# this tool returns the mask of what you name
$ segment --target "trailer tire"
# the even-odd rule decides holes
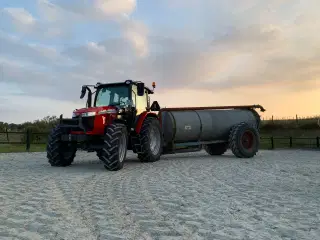
[[[258,129],[254,126],[248,124],[248,123],[243,122],[231,128],[229,139],[229,147],[234,155],[239,158],[251,158],[255,156],[258,151],[260,143],[260,138]]]
[[[71,144],[70,143],[61,141],[61,138],[62,134],[68,132],[61,128],[59,125],[57,126],[51,130],[51,132],[48,137],[48,140],[46,148],[47,154],[47,159],[51,166],[64,167],[71,165],[74,159],[76,154],[77,148]]]
[[[105,168],[110,171],[117,171],[123,168],[127,153],[128,139],[127,129],[125,125],[121,124],[109,124],[106,128],[104,139],[104,143],[102,149],[96,154],[103,163]]]
[[[138,157],[141,162],[154,162],[159,160],[162,153],[163,145],[163,138],[161,129],[160,124],[158,119],[153,117],[149,117],[144,120],[139,136],[140,148],[141,151],[138,152]]]
[[[228,147],[228,143],[215,143],[213,144],[208,144],[203,146],[204,150],[210,155],[222,155],[227,151]]]

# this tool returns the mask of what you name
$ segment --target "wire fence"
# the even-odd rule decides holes
[[[23,132],[13,132],[7,131],[9,132],[0,132],[0,148],[9,148],[9,146],[18,145],[26,151],[30,151],[31,145],[46,145],[49,132],[33,132],[29,131]],[[272,137],[265,137],[261,136],[261,149],[283,149],[287,148],[298,149],[320,149],[320,137],[276,137],[270,136]]]

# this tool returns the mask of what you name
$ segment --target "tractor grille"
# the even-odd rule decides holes
[[[83,117],[82,119],[82,123],[86,131],[92,131],[94,128],[94,123],[95,117],[93,116],[89,116],[91,117]]]
[[[82,117],[82,124],[86,131],[92,131],[94,127],[94,121],[95,117],[93,116],[89,116],[91,117]],[[77,124],[75,125],[79,126],[79,117],[77,116],[78,117],[73,117],[73,124]],[[80,131],[84,130],[79,127],[78,131],[79,130]],[[74,120],[77,120],[75,123]]]

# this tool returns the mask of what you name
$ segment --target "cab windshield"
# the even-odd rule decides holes
[[[98,90],[95,105],[96,107],[103,106],[116,106],[120,107],[128,105],[130,99],[129,98],[129,89],[128,85],[121,86],[117,85],[115,86],[106,86],[99,89]]]

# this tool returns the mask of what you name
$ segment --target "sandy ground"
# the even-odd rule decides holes
[[[28,239],[32,240],[43,239],[65,240],[74,239],[80,240],[103,239],[109,240],[118,239],[161,239],[165,240],[178,239],[227,239],[273,239],[307,240],[320,239],[320,151],[282,151],[261,151],[255,159],[236,159],[229,151],[225,156],[211,157],[203,152],[163,156],[161,160],[155,163],[145,164],[141,163],[130,153],[124,169],[118,172],[107,172],[94,154],[79,152],[73,165],[65,168],[55,168],[48,165],[44,153],[16,154],[0,154],[0,214],[0,239]]]

